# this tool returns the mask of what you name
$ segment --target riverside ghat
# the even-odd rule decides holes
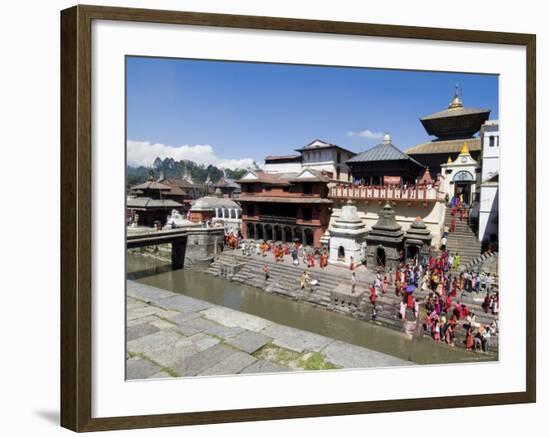
[[[218,186],[214,192],[191,199],[178,192],[178,182],[159,178],[133,188],[128,204],[127,256],[129,304],[153,319],[143,319],[132,335],[144,344],[131,351],[130,359],[155,371],[178,376],[213,372],[206,368],[194,373],[161,364],[149,353],[156,340],[144,338],[158,333],[155,329],[171,331],[165,341],[160,339],[170,356],[170,341],[187,345],[200,360],[203,340],[210,350],[213,336],[223,347],[236,348],[225,328],[247,329],[245,325],[227,326],[227,320],[212,320],[211,304],[232,310],[239,321],[253,316],[278,324],[288,337],[315,335],[332,340],[317,349],[306,345],[300,352],[267,331],[257,332],[268,338],[253,351],[237,350],[252,356],[240,358],[234,370],[222,363],[216,372],[238,373],[247,371],[243,363],[260,361],[256,370],[361,367],[410,363],[427,364],[498,360],[498,214],[498,172],[491,167],[498,156],[498,121],[487,121],[489,112],[463,108],[457,92],[448,109],[421,120],[430,135],[438,135],[438,139],[403,152],[386,133],[381,144],[357,154],[319,138],[296,150],[297,155],[267,156],[263,170],[251,170],[232,183],[240,189],[225,194]],[[361,348],[364,359],[353,364],[339,360],[324,347],[334,341]],[[159,305],[162,290],[195,299],[174,307]],[[180,327],[189,309],[185,305],[205,307],[188,315],[196,319],[195,326]],[[212,361],[220,362],[230,358],[225,353],[212,352]],[[374,352],[398,359],[370,360]],[[295,353],[305,355],[287,360],[280,358]],[[455,122],[466,119],[468,129]],[[187,179],[185,185],[196,186]]]
[[[362,264],[355,269],[357,285],[352,293],[349,268],[346,264],[330,264],[323,268],[316,263],[309,267],[302,260],[296,265],[288,254],[277,261],[273,253],[258,251],[259,242],[243,240],[239,249],[227,246],[214,257],[206,270],[192,263],[184,269],[174,269],[169,262],[169,250],[164,243],[158,252],[134,252],[128,255],[129,279],[153,288],[140,297],[129,292],[130,304],[143,309],[151,304],[154,315],[145,310],[147,317],[140,324],[133,318],[130,323],[141,327],[131,327],[132,337],[142,334],[146,337],[155,333],[158,325],[171,331],[203,334],[188,341],[200,340],[213,347],[203,336],[210,334],[200,329],[214,320],[196,320],[190,330],[180,327],[170,311],[178,310],[186,313],[195,306],[159,307],[154,298],[164,295],[162,290],[200,300],[205,308],[213,304],[230,309],[243,318],[258,317],[285,327],[287,337],[304,336],[320,336],[347,345],[337,350],[357,350],[351,355],[364,357],[353,363],[324,354],[324,349],[313,350],[307,346],[297,351],[284,342],[275,347],[270,339],[258,347],[243,363],[262,362],[251,368],[261,372],[289,370],[303,370],[400,365],[406,362],[427,364],[453,362],[483,361],[495,359],[497,348],[493,346],[488,354],[474,354],[461,347],[451,348],[444,344],[436,343],[425,336],[420,318],[407,311],[404,318],[399,317],[398,309],[401,298],[395,294],[395,287],[391,287],[375,301],[378,314],[375,321],[371,316],[372,305],[368,288],[376,279],[376,271]],[[391,208],[386,205],[376,236],[378,242],[387,230],[394,238],[388,242],[395,245],[395,238],[419,240],[425,244],[426,228],[418,221],[409,233],[398,232]],[[354,205],[350,203],[343,208],[341,218],[334,229],[342,235],[361,236],[363,231]],[[141,377],[141,365],[150,370],[162,368],[151,356],[141,354],[139,340],[129,354],[136,377]],[[191,371],[177,371],[168,366],[169,372],[160,370],[149,375],[189,376]],[[216,372],[239,373],[226,363],[218,366]],[[302,289],[300,281],[304,270],[309,274],[309,283]],[[473,297],[463,296],[471,308],[480,307]],[[202,350],[198,346],[191,348],[193,355]],[[265,265],[269,270],[269,278],[265,279]],[[143,342],[154,341],[159,334],[152,339],[145,338]],[[231,327],[245,328],[240,323]],[[143,328],[152,323],[154,328]],[[163,348],[172,348],[168,343]]]

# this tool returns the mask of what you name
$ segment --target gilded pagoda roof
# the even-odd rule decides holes
[[[458,94],[458,85],[456,86],[454,97],[447,109],[424,116],[420,120],[429,135],[433,135],[441,139],[466,138],[473,136],[489,118],[490,109],[481,109],[464,107],[462,102]]]

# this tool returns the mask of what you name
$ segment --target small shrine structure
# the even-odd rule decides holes
[[[351,257],[353,257],[353,261],[357,264],[363,263],[366,257],[366,237],[368,233],[367,227],[359,216],[357,208],[351,200],[348,200],[342,208],[341,214],[333,223],[328,230],[330,236],[329,245],[330,249],[329,254],[329,263],[349,266],[351,261]]]
[[[367,266],[372,268],[381,267],[386,269],[390,268],[395,271],[400,261],[400,253],[403,247],[404,233],[401,226],[397,223],[394,210],[390,204],[386,204],[379,213],[379,219],[369,232],[367,236]]]

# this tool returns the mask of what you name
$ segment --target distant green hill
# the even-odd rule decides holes
[[[152,167],[141,166],[137,167],[127,166],[127,173],[126,177],[128,186],[136,185],[147,180],[152,169],[156,179],[159,178],[161,173],[168,178],[180,178],[185,174],[189,175],[196,182],[206,182],[209,178],[211,182],[215,183],[224,177],[224,170],[212,165],[205,166],[204,164],[198,164],[189,160],[176,161],[172,158],[168,158],[162,159],[158,157],[154,160]],[[239,179],[246,173],[247,169],[234,169],[236,170],[225,169],[225,177],[233,179]]]

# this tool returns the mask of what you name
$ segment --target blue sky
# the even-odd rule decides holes
[[[390,132],[393,144],[404,149],[430,139],[419,121],[422,116],[445,109],[453,96],[455,84],[460,85],[464,106],[491,109],[491,119],[498,119],[498,76],[491,75],[309,66],[133,57],[127,59],[127,122],[128,162],[132,165],[142,164],[149,165],[156,156],[190,159],[207,164],[239,168],[254,160],[261,164],[266,155],[288,154],[317,138],[360,152],[381,142],[380,137],[385,131]]]

